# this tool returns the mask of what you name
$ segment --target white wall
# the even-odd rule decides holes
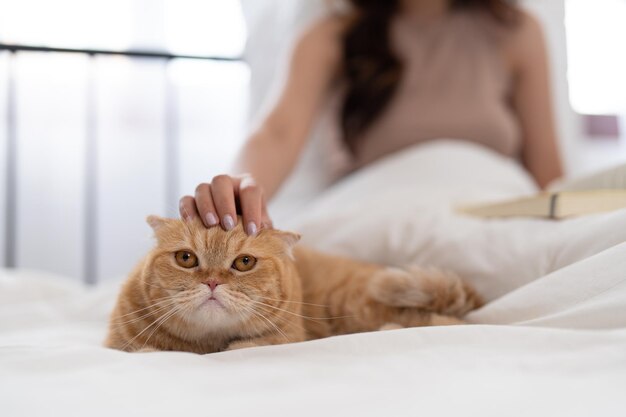
[[[5,234],[6,196],[5,192],[6,178],[6,154],[7,138],[6,119],[7,111],[6,106],[7,102],[6,98],[7,90],[8,52],[0,53],[0,265],[5,264]]]

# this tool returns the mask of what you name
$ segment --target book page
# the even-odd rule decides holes
[[[596,173],[577,178],[558,180],[551,184],[548,188],[550,192],[573,191],[612,189],[626,189],[626,163]]]

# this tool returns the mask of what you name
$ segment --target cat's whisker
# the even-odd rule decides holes
[[[181,309],[182,308],[178,307],[172,311],[164,317],[161,318],[158,323],[156,327],[152,330],[148,336],[140,349],[141,349],[145,348],[147,344],[150,339],[155,333],[165,322],[178,313]]]
[[[252,326],[253,333],[250,334],[251,337],[256,337],[268,329],[261,323],[253,319],[259,316],[253,311],[249,311],[251,310],[245,306],[241,306],[243,311],[237,310],[236,313],[241,317],[242,321],[245,321],[245,326]]]
[[[275,299],[263,296],[261,296],[264,300],[278,302],[297,304],[311,306],[322,307],[327,308],[331,306],[324,304],[307,303],[305,302],[287,300]]]
[[[254,306],[249,306],[252,313],[261,317],[262,318],[269,324],[279,333],[284,337],[288,344],[290,341],[286,334],[274,323],[264,315],[253,307]]]
[[[347,316],[325,317],[312,317],[299,314],[268,304],[260,302],[261,301],[252,300],[253,302],[264,306],[270,308],[274,309],[305,319],[314,321],[317,320],[330,320],[341,319],[352,318],[355,316]]]
[[[116,327],[121,327],[146,319],[152,315],[157,314],[171,307],[176,304],[176,301],[172,301],[164,306],[161,306],[154,310],[144,314],[140,316],[123,322],[115,321]]]
[[[304,331],[305,335],[308,332],[307,329],[299,324],[292,320],[290,316],[286,316],[280,317],[280,316],[276,318],[276,319],[279,324],[282,323],[287,322],[291,325],[293,325],[299,328]],[[256,307],[260,309],[260,310],[269,314],[271,314],[274,312],[260,305]]]
[[[186,298],[180,298],[180,301],[183,303],[197,300],[207,296],[207,293],[201,290],[193,290],[191,291],[187,291],[183,296]]]
[[[245,314],[238,310],[236,312],[243,320],[247,320],[247,325],[254,324],[255,329],[259,329],[263,331],[267,330],[267,327],[259,325],[256,321],[251,319],[260,317],[252,307],[244,305],[239,305]]]
[[[239,307],[247,312],[247,313],[254,314],[255,312],[254,308],[252,306],[241,303],[237,306]],[[248,317],[244,316],[243,315],[244,319]]]
[[[245,304],[240,304],[239,307],[240,308],[235,311],[243,320],[248,320],[248,324],[256,324],[257,323],[253,323],[253,318],[259,317],[251,306],[243,305]],[[264,331],[267,328],[263,328]],[[242,311],[239,310],[244,310],[242,314]],[[243,313],[248,313],[246,314],[248,315],[244,314]]]
[[[306,334],[308,333],[308,330],[303,326],[292,320],[291,321],[289,316],[284,315],[281,317],[275,317],[275,321],[276,320],[278,324],[287,323],[291,326],[295,326],[300,329]],[[274,312],[266,307],[263,307],[262,305],[258,305],[254,308],[258,309],[267,314],[274,314]]]
[[[224,302],[231,303],[235,298],[235,303],[238,308],[235,308],[234,311],[243,321],[247,320],[249,322],[246,324],[253,324],[256,329],[267,330],[267,327],[262,327],[257,323],[249,319],[257,317],[262,318],[266,321],[269,320],[265,317],[261,317],[259,312],[253,307],[255,306],[245,304],[246,302],[250,302],[252,301],[249,297],[244,294],[240,293],[225,293],[222,297]],[[272,321],[268,322],[276,329],[278,328]],[[239,309],[244,310],[249,315],[244,315]]]
[[[176,295],[153,300],[156,302],[148,306],[128,313],[123,315],[118,316],[118,318],[121,318],[126,317],[130,315],[133,315],[140,312],[160,305],[169,301],[174,301],[174,298],[178,297]]]
[[[160,321],[160,322],[151,332],[142,346],[142,350],[145,347],[150,339],[163,324],[172,317],[180,312],[184,311],[187,307],[184,305],[179,305],[179,307],[174,311],[166,317]]]
[[[125,350],[128,346],[131,346],[133,342],[149,329],[157,323],[164,317],[175,311],[178,307],[175,306],[155,320],[150,324],[144,328],[144,329],[131,339],[123,346],[121,350]]]

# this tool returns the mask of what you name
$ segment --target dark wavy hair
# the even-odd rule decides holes
[[[392,18],[399,12],[400,0],[347,0],[352,9],[352,18],[343,38],[343,77],[346,83],[346,92],[341,111],[341,128],[345,144],[354,153],[359,138],[383,112],[390,102],[400,82],[403,72],[403,63],[392,51],[390,43],[390,29]],[[451,5],[453,9],[481,9],[486,11],[498,22],[504,25],[514,25],[518,19],[518,9],[512,1],[500,0],[452,0]]]

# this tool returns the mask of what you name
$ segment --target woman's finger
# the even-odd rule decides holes
[[[264,194],[262,197],[262,215],[261,228],[270,229],[274,228],[273,227],[273,223],[270,218],[267,209],[267,205],[266,200]]]
[[[180,199],[179,204],[179,210],[181,218],[186,221],[190,221],[194,218],[198,216],[198,213],[196,207],[196,202],[194,197],[189,196],[185,196]]]
[[[213,202],[222,226],[226,230],[232,230],[237,224],[237,218],[234,187],[232,179],[226,175],[220,175],[212,179],[211,186],[211,193],[213,198]]]
[[[219,222],[216,210],[213,201],[212,192],[212,188],[210,184],[204,183],[196,186],[195,197],[195,204],[199,216],[206,227],[211,227],[217,225]]]
[[[257,233],[261,226],[262,216],[262,192],[259,186],[257,185],[252,177],[248,176],[241,179],[238,192],[240,205],[242,213],[245,231],[248,235],[253,236]]]

